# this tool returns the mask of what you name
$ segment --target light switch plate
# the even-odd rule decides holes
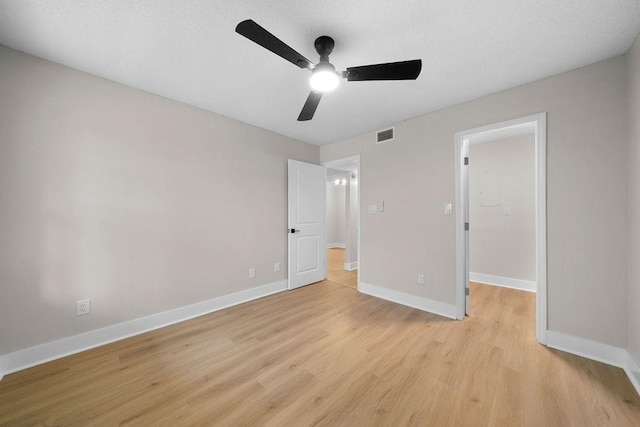
[[[447,215],[451,215],[452,213],[452,205],[451,203],[448,203],[444,204],[444,213]]]

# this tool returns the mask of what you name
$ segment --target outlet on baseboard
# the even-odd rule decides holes
[[[91,306],[91,300],[89,299],[85,299],[83,300],[78,300],[76,303],[76,314],[77,316],[90,314]]]
[[[249,278],[251,279],[256,277],[256,269],[252,267],[252,268],[249,269]]]
[[[425,283],[425,281],[424,274],[418,274],[417,279],[417,284],[422,285],[426,284]]]

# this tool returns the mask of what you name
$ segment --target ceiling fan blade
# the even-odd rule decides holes
[[[322,96],[322,92],[318,91],[311,91],[307,99],[297,120],[300,121],[307,121],[312,119]]]
[[[267,49],[297,66],[301,68],[313,69],[313,63],[279,39],[251,19],[249,19],[239,23],[236,27],[236,32]]]
[[[414,60],[380,64],[352,67],[347,68],[343,75],[349,81],[393,80],[414,80],[419,76],[422,66],[421,60]]]

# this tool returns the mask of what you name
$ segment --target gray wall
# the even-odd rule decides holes
[[[396,124],[396,140],[376,146],[373,132],[320,148],[321,162],[361,154],[361,202],[364,207],[384,199],[385,213],[373,215],[364,210],[361,217],[361,282],[455,305],[455,215],[443,215],[443,203],[454,202],[454,133],[467,129],[542,112],[548,112],[547,154],[548,216],[548,329],[620,347],[627,345],[627,144],[626,57],[622,56],[418,117]],[[426,286],[415,285],[417,272],[425,272]]]
[[[630,353],[640,362],[640,226],[638,222],[640,215],[640,172],[638,168],[640,164],[640,36],[635,42],[628,55],[628,107],[629,169],[629,185],[628,189],[629,199],[629,214],[628,218],[629,230],[629,259],[628,318],[629,329],[628,340]]]
[[[320,155],[318,147],[67,68],[0,46],[0,355],[45,342],[285,279],[287,270],[286,199],[287,158],[317,163]],[[92,315],[75,317],[75,300],[92,298]],[[248,280],[248,267],[256,267],[257,278]],[[274,273],[274,262],[282,263],[281,272]]]
[[[535,259],[535,135],[531,134],[500,140],[469,145],[469,212],[470,216],[469,255],[470,272],[536,282]],[[505,215],[504,208],[510,208],[511,214]],[[499,201],[499,206],[487,206]],[[498,201],[497,191],[500,195]]]

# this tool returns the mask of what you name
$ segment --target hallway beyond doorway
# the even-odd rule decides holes
[[[345,249],[339,248],[331,248],[327,250],[327,280],[353,288],[357,290],[357,274],[358,270],[356,269],[349,271],[344,269],[345,257]]]

